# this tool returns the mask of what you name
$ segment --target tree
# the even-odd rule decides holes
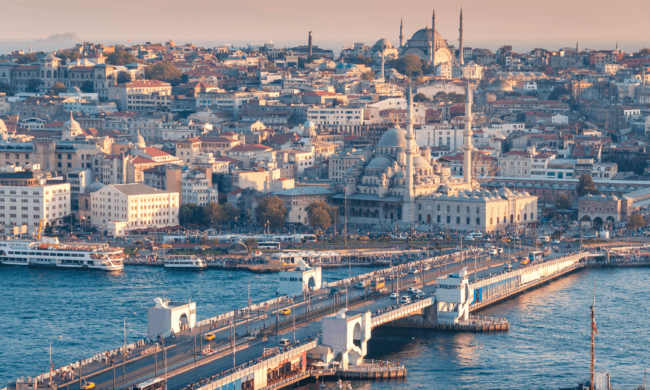
[[[81,58],[81,54],[79,52],[75,51],[66,51],[64,52],[59,52],[56,56],[62,59],[66,59],[68,64],[77,60]]]
[[[272,70],[276,69],[276,67],[275,63],[271,61],[267,61],[266,63],[265,61],[264,67],[267,69]]]
[[[635,53],[634,52],[634,56],[639,57],[645,57],[650,55],[650,48],[644,48],[639,51]]]
[[[19,64],[28,64],[37,61],[36,53],[27,53],[18,58],[17,58],[16,62]]]
[[[85,93],[93,93],[94,91],[94,85],[93,81],[89,80],[87,80],[80,86],[80,90]]]
[[[13,93],[13,91],[11,85],[7,83],[1,82],[0,83],[0,93],[4,93],[8,96],[12,95]]]
[[[557,203],[557,208],[563,210],[568,210],[572,208],[571,203],[571,199],[568,195],[564,194],[562,194],[559,199]]]
[[[61,82],[56,82],[52,85],[51,90],[53,94],[55,94],[64,93],[67,89],[65,85]]]
[[[628,230],[635,230],[644,226],[645,226],[645,221],[643,217],[640,213],[634,213],[629,218],[626,226]]]
[[[164,61],[164,62],[153,64],[145,68],[145,76],[147,79],[164,81],[173,84],[180,84],[181,79],[182,75],[181,71],[176,68],[172,63],[168,61]]]
[[[243,241],[243,242],[246,247],[249,254],[253,252],[256,248],[257,250],[257,245],[258,243],[256,239],[252,238],[247,238],[247,239]]]
[[[416,93],[418,94],[414,95],[413,100],[415,102],[422,102],[429,101],[428,97],[422,93]]]
[[[549,100],[559,100],[559,97],[563,95],[571,94],[571,92],[567,89],[563,87],[555,87],[549,97]]]
[[[109,54],[106,59],[106,64],[117,65],[123,65],[137,62],[137,59],[130,53],[126,51],[122,50],[117,50],[114,52]]]
[[[362,72],[361,79],[366,81],[370,81],[374,80],[375,76],[375,73],[372,71],[368,71],[363,73]]]
[[[288,212],[284,205],[284,202],[279,197],[275,196],[273,197],[266,197],[256,206],[255,211],[257,220],[259,225],[264,226],[268,222],[271,229],[276,229],[284,225]]]
[[[578,196],[583,196],[587,194],[598,195],[599,193],[590,175],[584,174],[580,178],[577,188]]]
[[[199,206],[195,204],[184,204],[180,206],[179,215],[179,223],[182,225],[194,225],[203,224],[204,220],[203,211],[203,207]]]
[[[120,72],[117,77],[117,83],[120,84],[121,84],[133,81],[132,80],[132,78],[131,74],[124,72]]]
[[[211,203],[203,207],[202,214],[202,223],[207,226],[218,225],[228,222],[234,221],[239,213],[239,211],[229,204],[228,204]]]
[[[328,229],[331,225],[333,220],[331,211],[329,206],[324,202],[312,202],[306,209],[308,216],[310,226],[322,230]]]
[[[25,90],[27,92],[39,93],[39,88],[42,82],[38,79],[31,79],[29,80],[28,81],[27,86]]]
[[[400,73],[408,77],[418,76],[423,74],[423,64],[421,59],[417,55],[413,54],[408,54],[403,57],[397,59],[391,60],[388,64],[388,66],[396,70]]]

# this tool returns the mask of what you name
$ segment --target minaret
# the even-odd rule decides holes
[[[619,52],[618,41],[616,43],[616,47],[615,52],[618,53]]]
[[[383,49],[382,48],[381,57],[381,77],[382,83],[385,79],[385,70],[384,72],[385,66],[385,57]]]
[[[460,23],[459,34],[460,32],[459,39],[459,55],[458,53],[459,59],[459,65],[464,65],[463,41],[463,15],[462,8],[461,6],[460,17]]]
[[[430,64],[435,73],[435,49],[436,51],[435,42],[435,36],[436,32],[435,25],[435,8],[433,8],[432,19],[432,34],[430,44]]]
[[[642,69],[642,93],[644,93],[646,89],[646,68],[645,64],[643,64]]]
[[[309,57],[313,56],[312,55],[312,47],[313,49],[312,42],[312,31],[309,31],[308,41]]]
[[[403,37],[404,39],[403,32],[403,18],[400,22],[400,26],[399,43],[400,47],[403,47]]]
[[[406,190],[404,196],[404,202],[402,220],[408,223],[413,222],[414,212],[414,204],[413,171],[413,160],[414,156],[413,149],[416,147],[413,126],[413,106],[411,85],[409,85],[407,105],[406,130],[407,130],[406,139]]]
[[[471,185],[472,177],[472,159],[471,154],[473,149],[472,144],[472,115],[471,110],[472,100],[472,91],[468,80],[467,87],[465,109],[465,131],[463,132],[464,140],[463,150],[464,152],[464,164],[463,168],[464,180],[465,183]]]
[[[576,54],[580,53],[579,52],[579,44],[577,40],[576,45]]]

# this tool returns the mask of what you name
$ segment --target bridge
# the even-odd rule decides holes
[[[429,283],[421,287],[428,297],[402,306],[384,292],[368,293],[365,289],[351,290],[350,284],[360,280],[369,280],[380,275],[401,274],[405,269],[404,264],[348,280],[346,294],[329,295],[327,289],[293,295],[293,300],[279,298],[256,304],[254,310],[242,309],[201,321],[192,329],[177,332],[173,340],[166,338],[163,344],[140,342],[127,346],[132,352],[127,357],[119,348],[114,351],[116,364],[112,366],[88,359],[82,365],[69,367],[63,373],[77,373],[62,377],[60,372],[53,376],[53,386],[46,384],[49,375],[45,374],[39,382],[24,380],[9,387],[19,390],[59,389],[76,390],[87,381],[96,382],[98,390],[127,388],[152,377],[159,377],[166,372],[169,390],[180,390],[194,381],[201,390],[249,389],[254,390],[278,388],[315,375],[326,375],[331,369],[339,374],[351,370],[363,371],[368,363],[364,360],[372,329],[381,326],[411,326],[417,320],[416,326],[449,330],[507,329],[507,320],[477,317],[470,313],[580,268],[592,254],[582,251],[510,271],[501,271],[502,260],[484,264],[474,275],[475,280],[470,283],[467,268],[461,268],[456,257],[447,262],[435,257],[415,263],[434,267],[423,274],[404,274],[401,287],[423,283],[415,277],[424,277]],[[283,337],[302,342],[285,351],[278,351],[280,334],[294,332]],[[293,316],[280,320],[279,312],[289,308]],[[204,335],[214,335],[216,339],[204,342]],[[443,267],[450,272],[440,276]],[[496,270],[500,271],[493,276],[488,273]],[[348,295],[345,305],[343,295]]]

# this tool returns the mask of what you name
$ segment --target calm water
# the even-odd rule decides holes
[[[123,319],[127,319],[127,342],[144,338],[147,330],[146,309],[153,305],[153,298],[166,296],[173,300],[186,301],[192,294],[192,301],[197,301],[197,318],[203,319],[247,305],[247,285],[250,280],[250,292],[253,303],[273,298],[278,285],[278,274],[254,274],[243,272],[208,270],[202,272],[166,271],[161,267],[137,267],[127,266],[123,272],[107,273],[94,271],[44,270],[13,267],[0,267],[0,283],[2,294],[0,301],[0,388],[20,376],[34,375],[49,371],[49,342],[59,336],[63,339],[52,342],[52,357],[56,368],[103,351],[120,346],[123,342]],[[323,280],[328,281],[341,279],[348,276],[348,267],[323,270]],[[366,267],[352,267],[352,276],[372,271]]]
[[[597,369],[608,370],[617,389],[630,389],[642,383],[643,370],[650,366],[649,304],[650,288],[650,272],[646,269],[600,269],[582,271],[485,311],[480,314],[508,317],[511,324],[510,332],[502,334],[451,334],[422,331],[411,332],[378,330],[373,336],[368,357],[400,361],[409,369],[407,382],[376,382],[357,385],[368,389],[552,389],[575,384],[589,375],[589,307],[592,296],[594,278],[597,279]],[[154,297],[166,295],[174,300],[185,300],[191,292],[200,292],[192,299],[198,302],[198,317],[203,318],[246,305],[246,284],[251,280],[251,295],[261,300],[273,297],[277,284],[277,274],[256,275],[240,272],[210,270],[199,273],[170,272],[160,268],[128,267],[125,271],[117,274],[13,268],[0,268],[0,283],[4,296],[0,302],[3,324],[0,334],[0,386],[20,375],[31,375],[48,370],[48,342],[60,334],[64,339],[53,343],[53,359],[57,367],[98,351],[122,345],[122,320],[127,317],[127,335],[129,340],[141,339],[146,331],[146,307],[150,306]],[[324,278],[331,280],[347,277],[348,268],[325,270]],[[352,268],[353,275],[371,271],[367,268]]]
[[[553,389],[575,385],[589,376],[590,329],[589,308],[592,299],[594,278],[597,278],[597,306],[596,321],[599,334],[596,338],[596,371],[609,371],[612,377],[612,385],[617,389],[631,389],[642,384],[644,369],[650,368],[650,354],[649,313],[650,273],[648,269],[603,269],[582,271],[484,311],[479,314],[507,317],[511,324],[511,331],[501,334],[453,334],[449,333],[377,331],[373,336],[369,357],[398,361],[406,365],[409,379],[404,383],[376,382],[367,387],[374,390],[387,389]]]

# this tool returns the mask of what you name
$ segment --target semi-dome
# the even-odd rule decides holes
[[[146,143],[143,137],[140,135],[139,131],[139,129],[135,138],[134,143],[140,148],[144,148],[146,147]]]
[[[381,147],[392,148],[399,147],[406,148],[406,130],[399,128],[394,128],[385,132],[380,138],[377,144],[377,147]]]
[[[368,165],[367,168],[372,169],[385,169],[393,165],[393,160],[387,157],[383,156],[378,156],[374,158],[373,158]]]
[[[306,121],[303,126],[305,128],[314,128],[317,126],[311,121]]]
[[[68,87],[67,94],[82,94],[82,92],[78,87],[74,86],[69,88]]]
[[[415,156],[413,159],[413,167],[417,169],[432,169],[431,165],[426,161],[426,159],[420,156]]]
[[[74,120],[71,110],[70,115],[70,119],[64,123],[63,130],[65,131],[69,131],[73,134],[77,132],[81,132],[81,128],[78,122]]]

